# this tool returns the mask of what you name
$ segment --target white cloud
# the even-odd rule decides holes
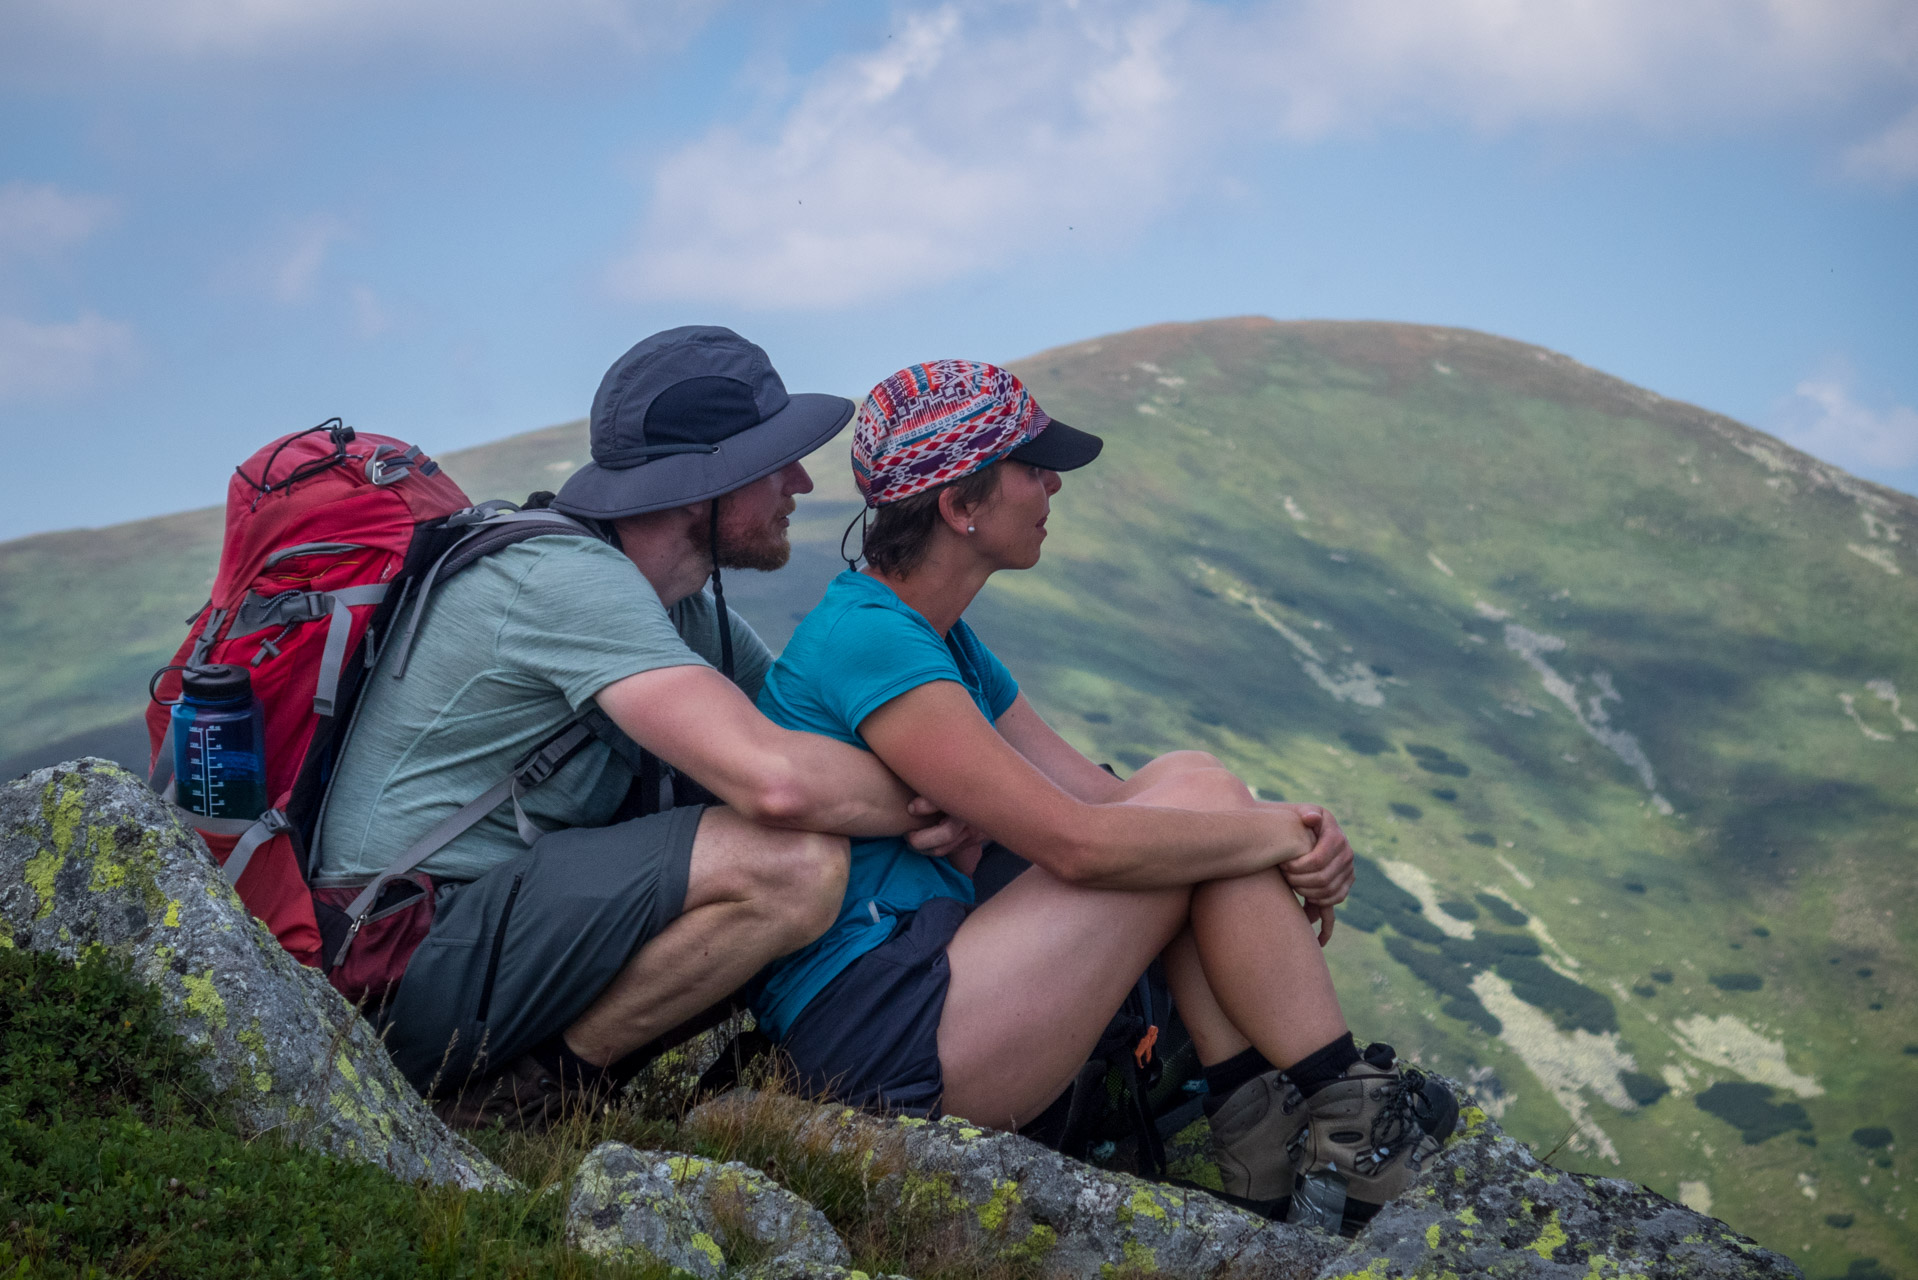
[[[133,332],[128,326],[87,312],[72,322],[37,323],[15,316],[0,315],[0,400],[55,396],[75,392],[123,367],[137,354]]]
[[[16,181],[0,186],[0,262],[10,258],[31,258],[57,252],[81,243],[110,220],[115,210],[113,200],[93,195],[69,193],[52,184]]]
[[[308,218],[296,225],[282,247],[272,255],[267,271],[267,285],[273,296],[283,303],[302,302],[311,295],[314,284],[332,247],[348,236],[346,225],[338,218],[327,214],[318,214]]]
[[[749,305],[794,306],[836,305],[956,277],[1042,239],[1107,236],[1137,227],[1169,202],[1166,177],[1181,170],[1184,150],[1163,46],[1178,22],[1177,5],[1145,5],[1126,12],[1104,6],[1047,9],[1012,29],[996,29],[949,6],[907,17],[879,50],[835,61],[813,79],[766,137],[724,127],[666,160],[656,175],[654,204],[636,249],[614,269],[615,286],[629,295],[727,299]]]
[[[1304,0],[1255,6],[1243,19],[1216,9],[1204,11],[1224,82],[1253,86],[1250,97],[1264,102],[1280,132],[1300,138],[1400,121],[1459,120],[1490,129],[1543,121],[1629,120],[1660,128],[1685,129],[1770,118],[1844,98],[1875,84],[1911,84],[1918,43],[1918,10],[1903,0]]]
[[[375,291],[367,285],[357,283],[350,291],[356,334],[363,339],[370,339],[384,334],[393,327],[393,319]]]
[[[46,73],[38,64],[50,58],[70,72],[85,72],[87,58],[109,57],[154,66],[206,60],[234,61],[317,57],[359,59],[393,49],[508,60],[555,49],[596,45],[641,50],[677,46],[700,27],[720,0],[423,0],[140,0],[14,0],[0,10],[0,49],[11,45],[16,57],[0,56],[0,65],[15,64],[25,74]]]
[[[1847,469],[1874,478],[1918,468],[1918,410],[1898,404],[1878,411],[1853,399],[1846,376],[1842,372],[1804,379],[1779,411],[1776,434],[1799,449]]]
[[[906,10],[870,51],[838,58],[804,78],[779,110],[749,124],[725,123],[661,161],[633,247],[611,270],[614,290],[627,295],[796,308],[840,306],[938,282],[1024,256],[1132,234],[1175,203],[1225,189],[1260,146],[1438,123],[1490,130],[1597,122],[1665,132],[1737,129],[1918,87],[1918,6],[1899,0],[1269,0],[1233,6],[1196,0],[1083,0],[1065,5],[976,0]]]
[[[1918,179],[1918,107],[1914,107],[1876,136],[1848,148],[1842,158],[1843,170],[1849,177],[1898,185]]]

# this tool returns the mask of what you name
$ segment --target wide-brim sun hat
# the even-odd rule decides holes
[[[1005,458],[1063,472],[1091,463],[1103,449],[1102,438],[1050,418],[1012,372],[984,362],[947,359],[909,366],[875,385],[858,410],[852,446],[854,479],[869,507],[882,507],[959,479]]]
[[[594,398],[590,422],[591,462],[574,472],[551,503],[553,508],[578,517],[613,519],[701,502],[740,488],[812,453],[836,435],[853,415],[854,403],[840,396],[809,393],[789,394],[765,352],[730,329],[717,326],[684,326],[652,335],[631,348],[608,370]]]

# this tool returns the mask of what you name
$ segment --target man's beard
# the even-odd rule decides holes
[[[735,517],[735,506],[727,500],[731,495],[724,495],[719,499],[720,527],[720,552],[718,560],[720,568],[765,571],[772,571],[784,567],[790,558],[791,548],[786,530],[776,523],[776,515],[759,524],[743,523]],[[694,522],[691,531],[694,546],[700,553],[711,555],[710,525],[707,519]]]

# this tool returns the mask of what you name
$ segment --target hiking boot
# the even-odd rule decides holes
[[[1296,1186],[1288,1220],[1350,1237],[1386,1203],[1407,1190],[1453,1130],[1459,1109],[1450,1088],[1415,1068],[1398,1066],[1391,1046],[1372,1043],[1339,1080],[1321,1089],[1305,1102],[1307,1122],[1294,1140]]]
[[[614,1087],[605,1075],[586,1083],[563,1084],[559,1071],[529,1052],[501,1072],[472,1082],[452,1096],[433,1102],[433,1110],[448,1126],[459,1129],[500,1128],[537,1134],[546,1132],[571,1109],[593,1110],[613,1095]]]
[[[1283,1217],[1293,1189],[1296,1171],[1292,1149],[1306,1122],[1305,1098],[1278,1070],[1270,1070],[1232,1091],[1211,1117],[1210,1154],[1219,1171],[1225,1199],[1267,1217]]]

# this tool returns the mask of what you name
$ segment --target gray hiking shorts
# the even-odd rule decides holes
[[[525,852],[469,883],[440,886],[432,927],[410,960],[386,1018],[386,1044],[401,1070],[420,1091],[445,1094],[506,1066],[578,1019],[640,948],[682,912],[688,887],[692,849],[704,806],[687,806],[605,827],[564,829],[547,834]]]

